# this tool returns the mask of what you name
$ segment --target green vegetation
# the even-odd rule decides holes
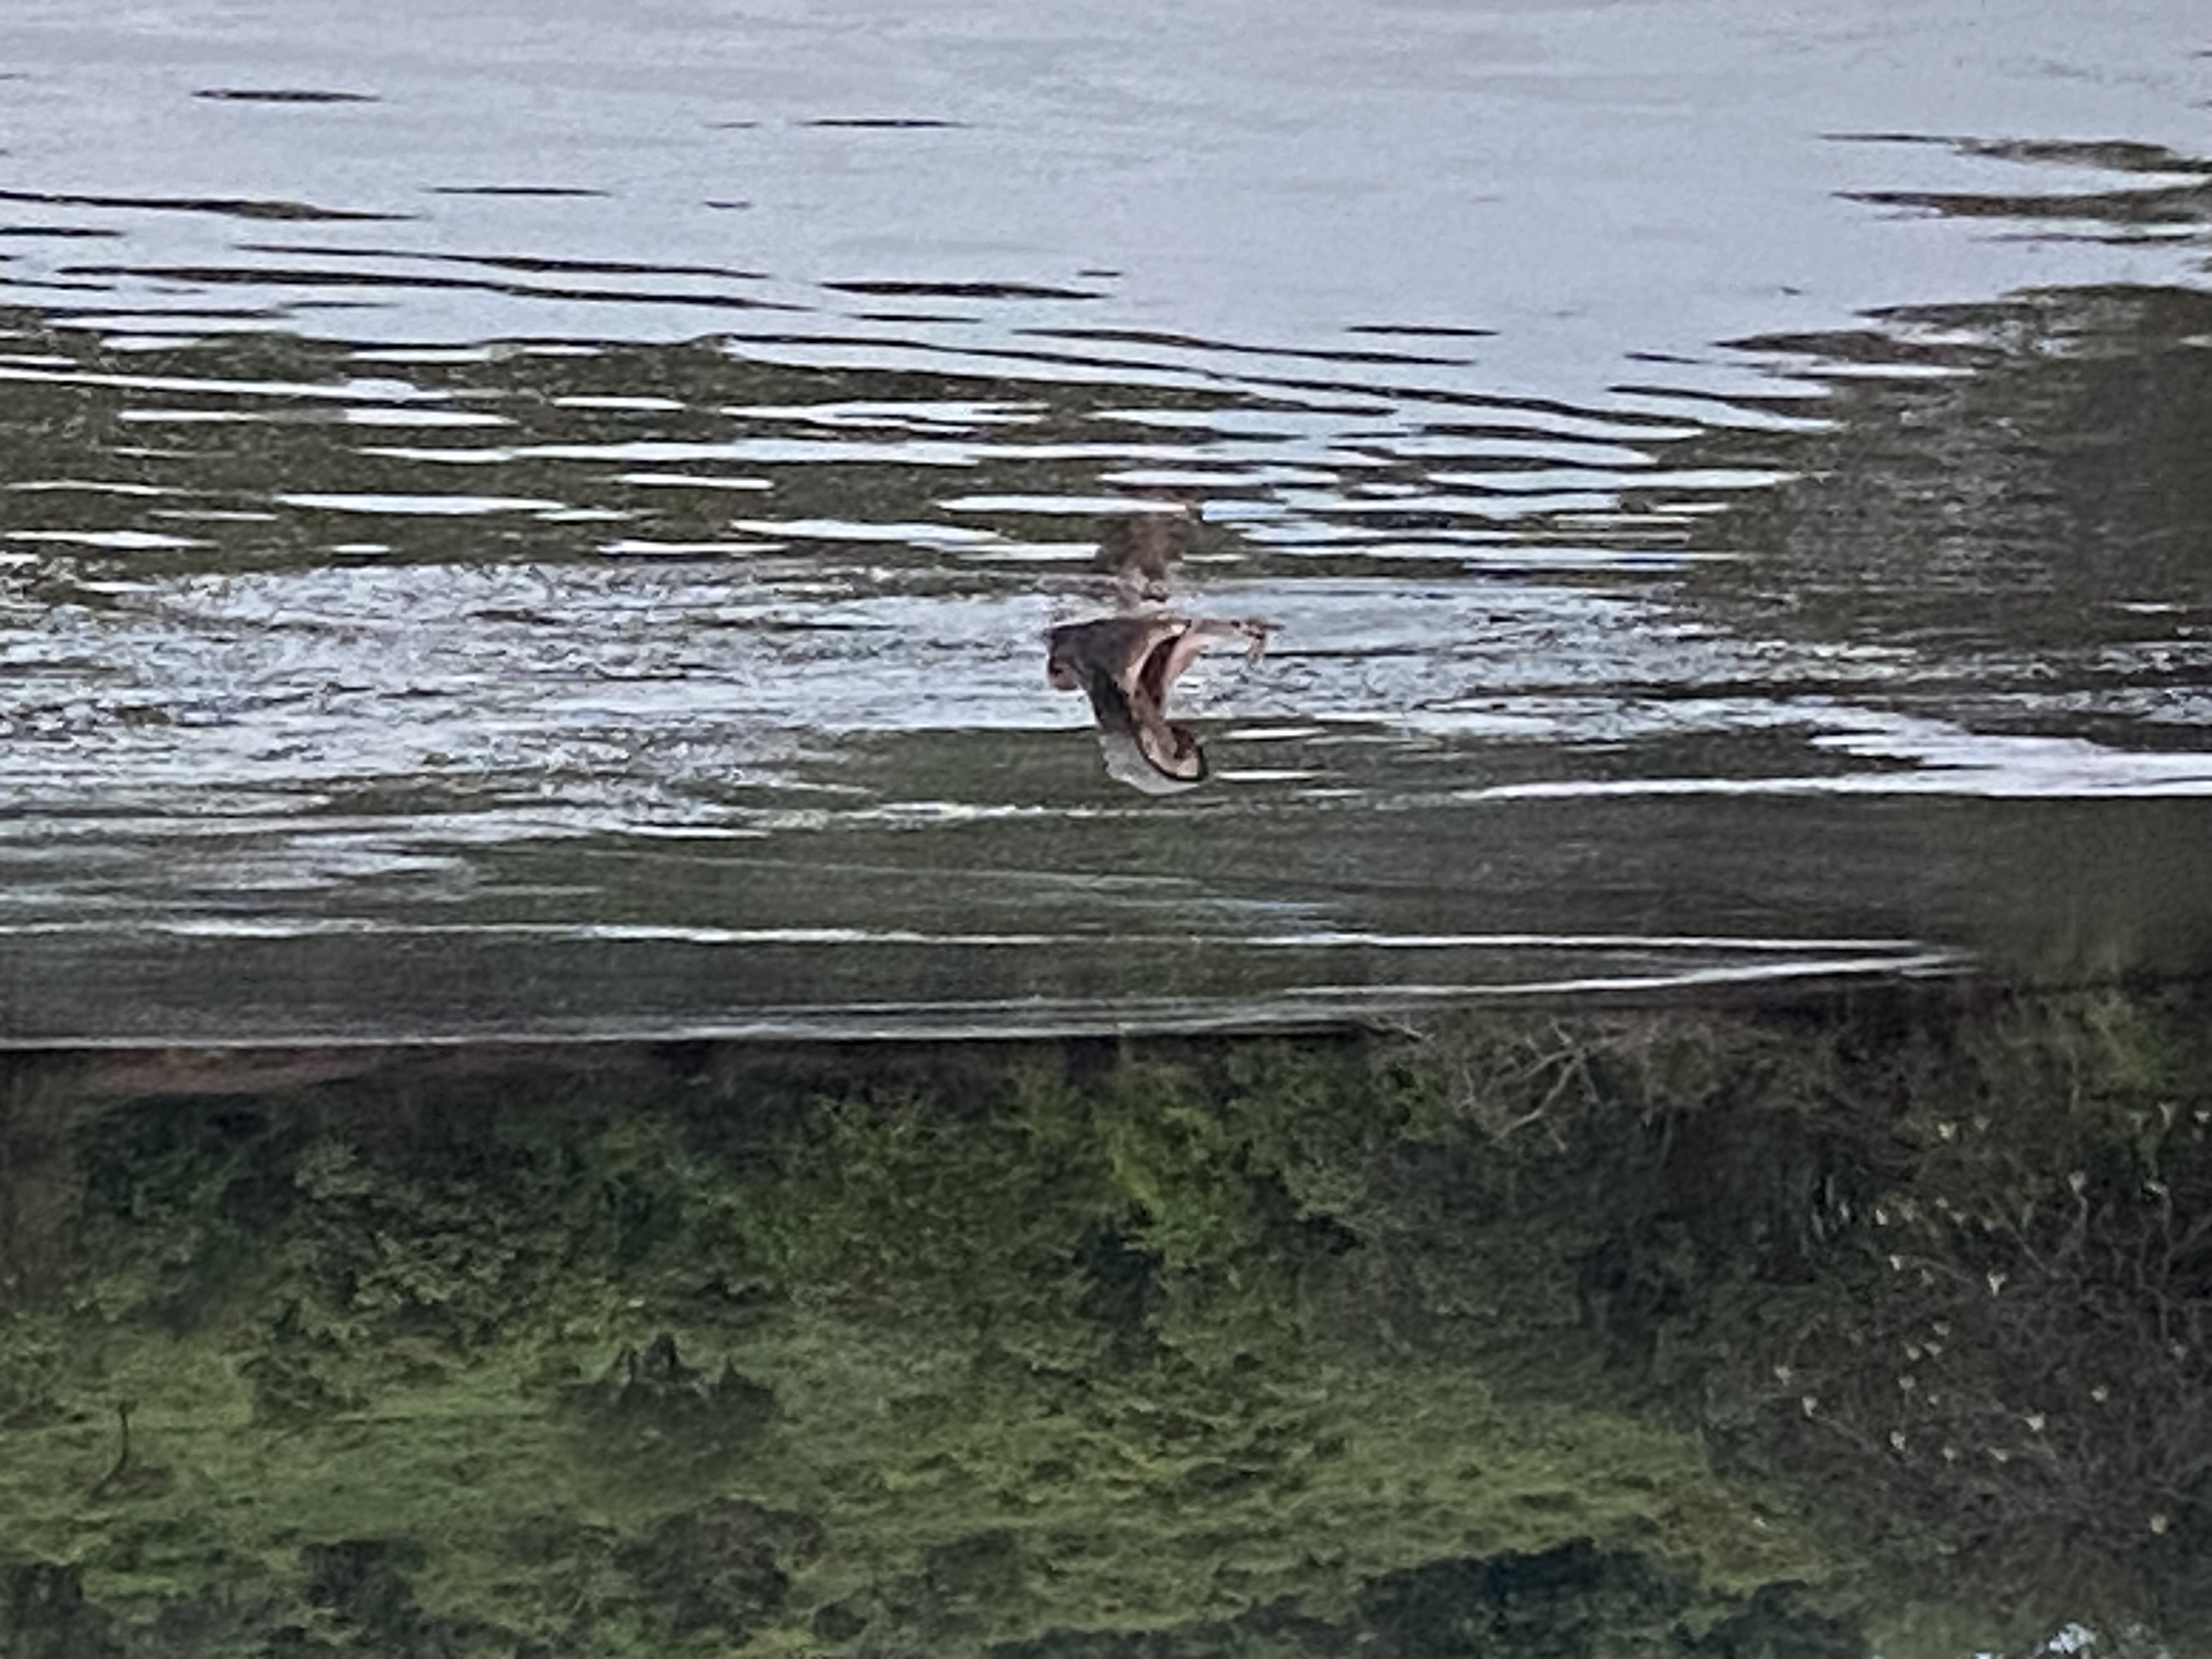
[[[188,1088],[112,1060],[12,1060],[0,1095],[0,1654],[30,1656],[671,1656],[989,1652],[1001,1659],[1183,1659],[1183,1656],[1837,1656],[2027,1650],[2077,1618],[2117,1653],[2212,1641],[2212,1023],[2201,1000],[2119,994],[2029,1001],[1933,989],[1753,1013],[1472,1017],[1406,1036],[1145,1044],[413,1057],[307,1086],[207,1072]]]

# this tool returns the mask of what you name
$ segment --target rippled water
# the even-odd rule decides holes
[[[20,1042],[1115,1028],[1306,1021],[1488,994],[1636,990],[1998,967],[2052,978],[2203,968],[2212,910],[2212,38],[2190,5],[2045,5],[1999,26],[1964,0],[1778,19],[1753,6],[969,7],[953,13],[678,0],[650,8],[171,5],[99,19],[31,3],[0,19],[0,1034]],[[1085,702],[1044,683],[1046,630],[1141,602],[1103,568],[1133,544],[1175,554],[1166,605],[1273,624],[1265,656],[1211,652],[1172,690],[1213,767],[1205,788],[1155,799],[1107,776]]]

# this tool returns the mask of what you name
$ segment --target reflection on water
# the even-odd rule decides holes
[[[2184,1654],[2212,1641],[2210,1030],[2201,996],[2007,997],[1928,988],[1723,1014],[1482,1017],[1359,1042],[417,1051],[123,1052],[10,1064],[0,1083],[0,1649],[26,1655],[653,1655],[981,1653],[1004,1659],[1652,1655],[1667,1659]]]
[[[1226,636],[1245,641],[1247,664],[1259,660],[1273,629],[1258,619],[1188,618],[1132,605],[1133,596],[1165,599],[1175,565],[1172,531],[1151,528],[1188,520],[1139,514],[1125,522],[1135,530],[1108,532],[1098,562],[1115,576],[1125,613],[1057,626],[1048,637],[1047,680],[1056,690],[1083,690],[1091,705],[1109,775],[1145,793],[1169,794],[1197,786],[1210,775],[1200,738],[1189,726],[1168,720],[1166,710],[1171,688],[1211,640]]]

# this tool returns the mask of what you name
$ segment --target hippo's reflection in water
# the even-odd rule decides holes
[[[1265,649],[1269,626],[1254,620],[1200,620],[1160,614],[1115,617],[1055,628],[1049,635],[1047,678],[1057,690],[1085,690],[1090,699],[1109,776],[1148,793],[1169,793],[1194,787],[1209,775],[1202,747],[1192,729],[1166,718],[1165,706],[1170,687],[1212,638],[1232,635],[1248,640],[1248,659]]]
[[[1173,571],[1190,543],[1197,516],[1193,502],[1170,495],[1147,500],[1145,510],[1113,516],[1102,526],[1097,566],[1114,576],[1119,615],[1054,628],[1048,635],[1048,681],[1058,690],[1083,690],[1089,696],[1109,776],[1146,793],[1164,794],[1188,789],[1205,781],[1209,771],[1200,742],[1190,727],[1166,718],[1170,687],[1212,639],[1231,635],[1248,641],[1248,661],[1265,649],[1271,625],[1255,620],[1200,620],[1151,609],[1169,598]]]

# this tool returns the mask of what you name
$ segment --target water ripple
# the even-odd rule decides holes
[[[1349,12],[1257,58],[1101,36],[1079,76],[1006,75],[997,46],[902,19],[921,52],[878,86],[738,18],[674,37],[659,12],[612,34],[534,17],[530,50],[562,98],[520,97],[499,24],[422,15],[418,58],[334,22],[313,53],[247,44],[163,64],[94,19],[79,45],[3,24],[30,76],[0,255],[0,1038],[1097,1029],[1309,1023],[1489,996],[1629,996],[1957,970],[1979,952],[2052,975],[2187,958],[2212,776],[2212,588],[2207,588],[2207,162],[2185,121],[2121,68],[2141,21],[2022,19],[2003,51],[2083,54],[2110,70],[2073,88],[2106,140],[2042,137],[2077,118],[1954,6],[1896,23],[1896,59],[1943,66],[1947,132],[1899,123],[1925,90],[1855,53],[1808,83],[1786,31],[1666,4],[1702,47],[1664,75],[1596,13],[1405,15],[1385,32]],[[1117,615],[1259,643],[1083,677],[1047,642]],[[1187,736],[1206,787],[1141,795],[1114,768],[1113,698],[1152,687],[1152,740]],[[2087,891],[2116,925],[2094,939],[2047,896]],[[1227,39],[1196,15],[1153,19],[1176,42]]]

